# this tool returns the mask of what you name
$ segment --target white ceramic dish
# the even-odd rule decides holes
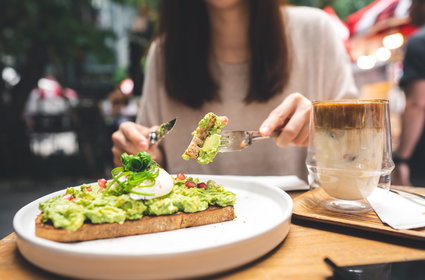
[[[45,196],[30,203],[19,210],[13,220],[14,229],[18,237],[17,241],[19,250],[25,258],[35,265],[48,271],[70,277],[90,279],[170,279],[196,277],[222,272],[243,265],[264,255],[281,243],[288,234],[293,204],[289,195],[273,186],[256,182],[248,182],[235,179],[216,178],[212,176],[198,176],[202,180],[213,179],[235,193],[238,197],[235,206],[236,219],[232,221],[166,232],[67,244],[46,240],[35,236],[34,221],[39,212],[37,204],[64,191],[60,191]]]

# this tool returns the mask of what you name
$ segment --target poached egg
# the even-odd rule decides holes
[[[166,171],[160,167],[159,174],[157,177],[153,186],[147,187],[140,187],[149,182],[143,182],[138,186],[132,188],[133,191],[138,192],[151,194],[153,195],[142,195],[130,193],[130,197],[135,200],[150,199],[163,196],[171,192],[172,188],[173,190],[174,181],[170,174]]]

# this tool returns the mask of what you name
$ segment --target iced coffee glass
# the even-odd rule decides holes
[[[370,210],[370,206],[366,199],[378,188],[389,189],[390,185],[390,175],[394,165],[391,154],[391,140],[388,100],[339,100],[337,101],[313,101],[310,123],[310,138],[306,163],[309,173],[309,184],[311,189],[315,189],[314,196],[322,206],[330,210],[340,212],[366,212]]]

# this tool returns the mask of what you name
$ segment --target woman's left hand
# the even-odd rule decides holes
[[[279,134],[276,139],[276,143],[279,147],[283,147],[289,144],[293,144],[299,146],[305,146],[308,144],[309,134],[309,123],[310,113],[312,106],[311,101],[299,93],[292,93],[285,98],[282,103],[271,112],[266,120],[262,124],[260,127],[260,133],[264,136],[270,136],[275,131],[279,131]]]

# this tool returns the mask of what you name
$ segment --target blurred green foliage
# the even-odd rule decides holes
[[[112,77],[112,81],[115,86],[119,86],[120,83],[125,79],[129,77],[128,68],[126,67],[118,67],[115,71]]]
[[[83,59],[85,55],[92,54],[102,61],[110,61],[112,56],[111,50],[105,43],[106,38],[113,38],[113,33],[109,30],[104,30],[97,27],[94,23],[95,12],[92,8],[90,0],[39,0],[35,1],[25,0],[18,1],[12,0],[2,0],[0,6],[0,47],[0,52],[1,56],[8,55],[15,57],[17,63],[25,59],[32,59],[28,56],[32,45],[40,44],[45,47],[50,63],[59,63],[77,59],[79,60]]]

